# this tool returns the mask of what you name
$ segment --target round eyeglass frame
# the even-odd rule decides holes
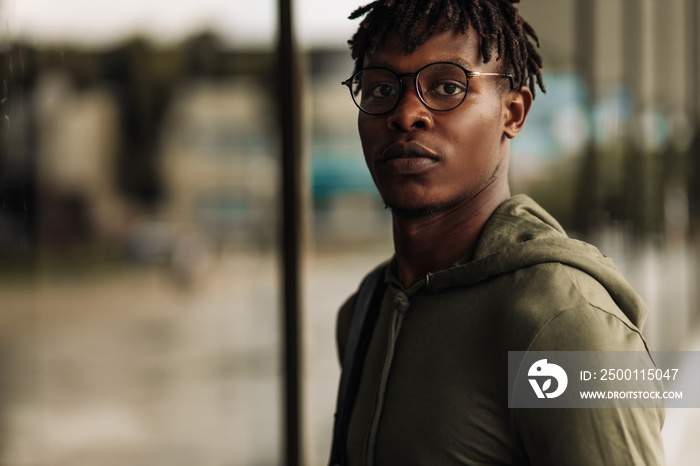
[[[493,76],[509,78],[511,91],[514,87],[514,79],[512,74],[506,73],[498,73],[471,71],[455,63],[449,62],[434,62],[424,66],[414,73],[397,73],[390,69],[383,67],[370,67],[364,68],[355,73],[348,79],[341,82],[341,85],[347,86],[350,92],[353,101],[360,111],[372,116],[387,114],[393,112],[400,102],[404,90],[403,78],[408,77],[414,78],[414,87],[421,102],[429,109],[433,111],[449,111],[453,110],[461,105],[466,97],[469,87],[470,79],[477,76]],[[458,67],[465,73],[466,81],[466,87],[463,98],[453,107],[446,109],[437,109],[429,105],[423,96],[418,83],[418,75],[425,69],[435,65],[452,65]],[[396,100],[390,109],[382,112],[371,112],[364,109],[356,99],[357,92],[353,90],[352,86],[356,77],[365,71],[373,69],[387,71],[395,75],[399,84],[399,92]]]

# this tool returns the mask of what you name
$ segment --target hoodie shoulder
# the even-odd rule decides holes
[[[627,282],[611,259],[590,244],[569,238],[557,221],[529,197],[520,194],[506,201],[496,210],[483,228],[472,259],[441,273],[434,274],[426,288],[436,291],[443,289],[468,286],[496,278],[519,277],[518,292],[511,288],[512,294],[524,296],[537,295],[539,305],[554,306],[561,310],[570,307],[578,298],[604,309],[616,309],[616,313],[634,327],[641,330],[647,313],[646,305]],[[575,290],[574,295],[557,298],[560,289]]]
[[[549,262],[536,265],[494,278],[489,286],[508,291],[501,294],[497,308],[502,310],[503,333],[508,344],[521,350],[544,351],[597,351],[646,350],[646,344],[639,328],[620,308],[603,285],[585,272],[565,264]]]

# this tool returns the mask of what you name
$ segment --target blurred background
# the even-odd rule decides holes
[[[276,111],[278,7],[275,0],[138,0],[87,2],[80,0],[0,0],[0,466],[148,465],[275,465],[283,463],[283,310],[280,233],[282,203],[280,126]],[[560,220],[572,236],[590,241],[612,257],[651,308],[645,334],[654,350],[700,349],[698,336],[700,209],[700,71],[699,2],[695,0],[524,0],[519,10],[540,35],[547,94],[538,94],[525,131],[513,142],[511,162],[512,191],[528,193]],[[356,130],[357,111],[341,82],[352,73],[346,42],[358,24],[345,19],[362,1],[293,1],[303,117],[299,123],[302,143],[301,356],[303,464],[322,465],[327,461],[339,370],[334,341],[335,312],[369,269],[392,254],[390,222],[365,167]],[[700,414],[695,409],[669,410],[664,435],[670,465],[694,464],[699,453],[693,432],[700,430]]]

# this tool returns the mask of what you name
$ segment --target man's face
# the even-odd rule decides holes
[[[507,78],[488,76],[477,76],[470,80],[468,93],[460,106],[450,111],[432,111],[421,102],[415,90],[413,78],[404,78],[403,94],[396,108],[389,114],[373,116],[360,112],[358,126],[366,161],[374,181],[386,205],[396,213],[409,212],[414,215],[440,211],[452,207],[476,194],[500,176],[507,176],[508,156],[508,143],[504,133],[506,122],[508,92],[499,92]],[[466,34],[456,31],[438,31],[413,54],[408,55],[396,32],[389,33],[382,49],[365,57],[364,67],[381,66],[399,73],[413,73],[432,62],[453,62],[471,71],[501,72],[498,61],[483,64],[475,32],[470,28]]]

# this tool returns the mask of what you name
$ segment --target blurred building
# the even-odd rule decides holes
[[[213,82],[202,78],[185,80],[181,83],[177,101],[173,103],[161,136],[162,177],[167,190],[160,214],[169,221],[183,223],[204,233],[213,241],[221,245],[236,243],[270,245],[275,241],[277,232],[274,228],[277,210],[276,199],[278,180],[277,139],[273,130],[275,126],[274,111],[269,90],[253,76],[234,76]]]
[[[123,235],[127,217],[127,201],[118,189],[115,171],[120,141],[117,103],[114,95],[102,84],[82,90],[77,89],[66,71],[57,70],[38,76],[33,98],[37,129],[36,177],[39,203],[37,213],[42,245],[48,248],[77,247],[94,238],[104,242],[116,244]]]

